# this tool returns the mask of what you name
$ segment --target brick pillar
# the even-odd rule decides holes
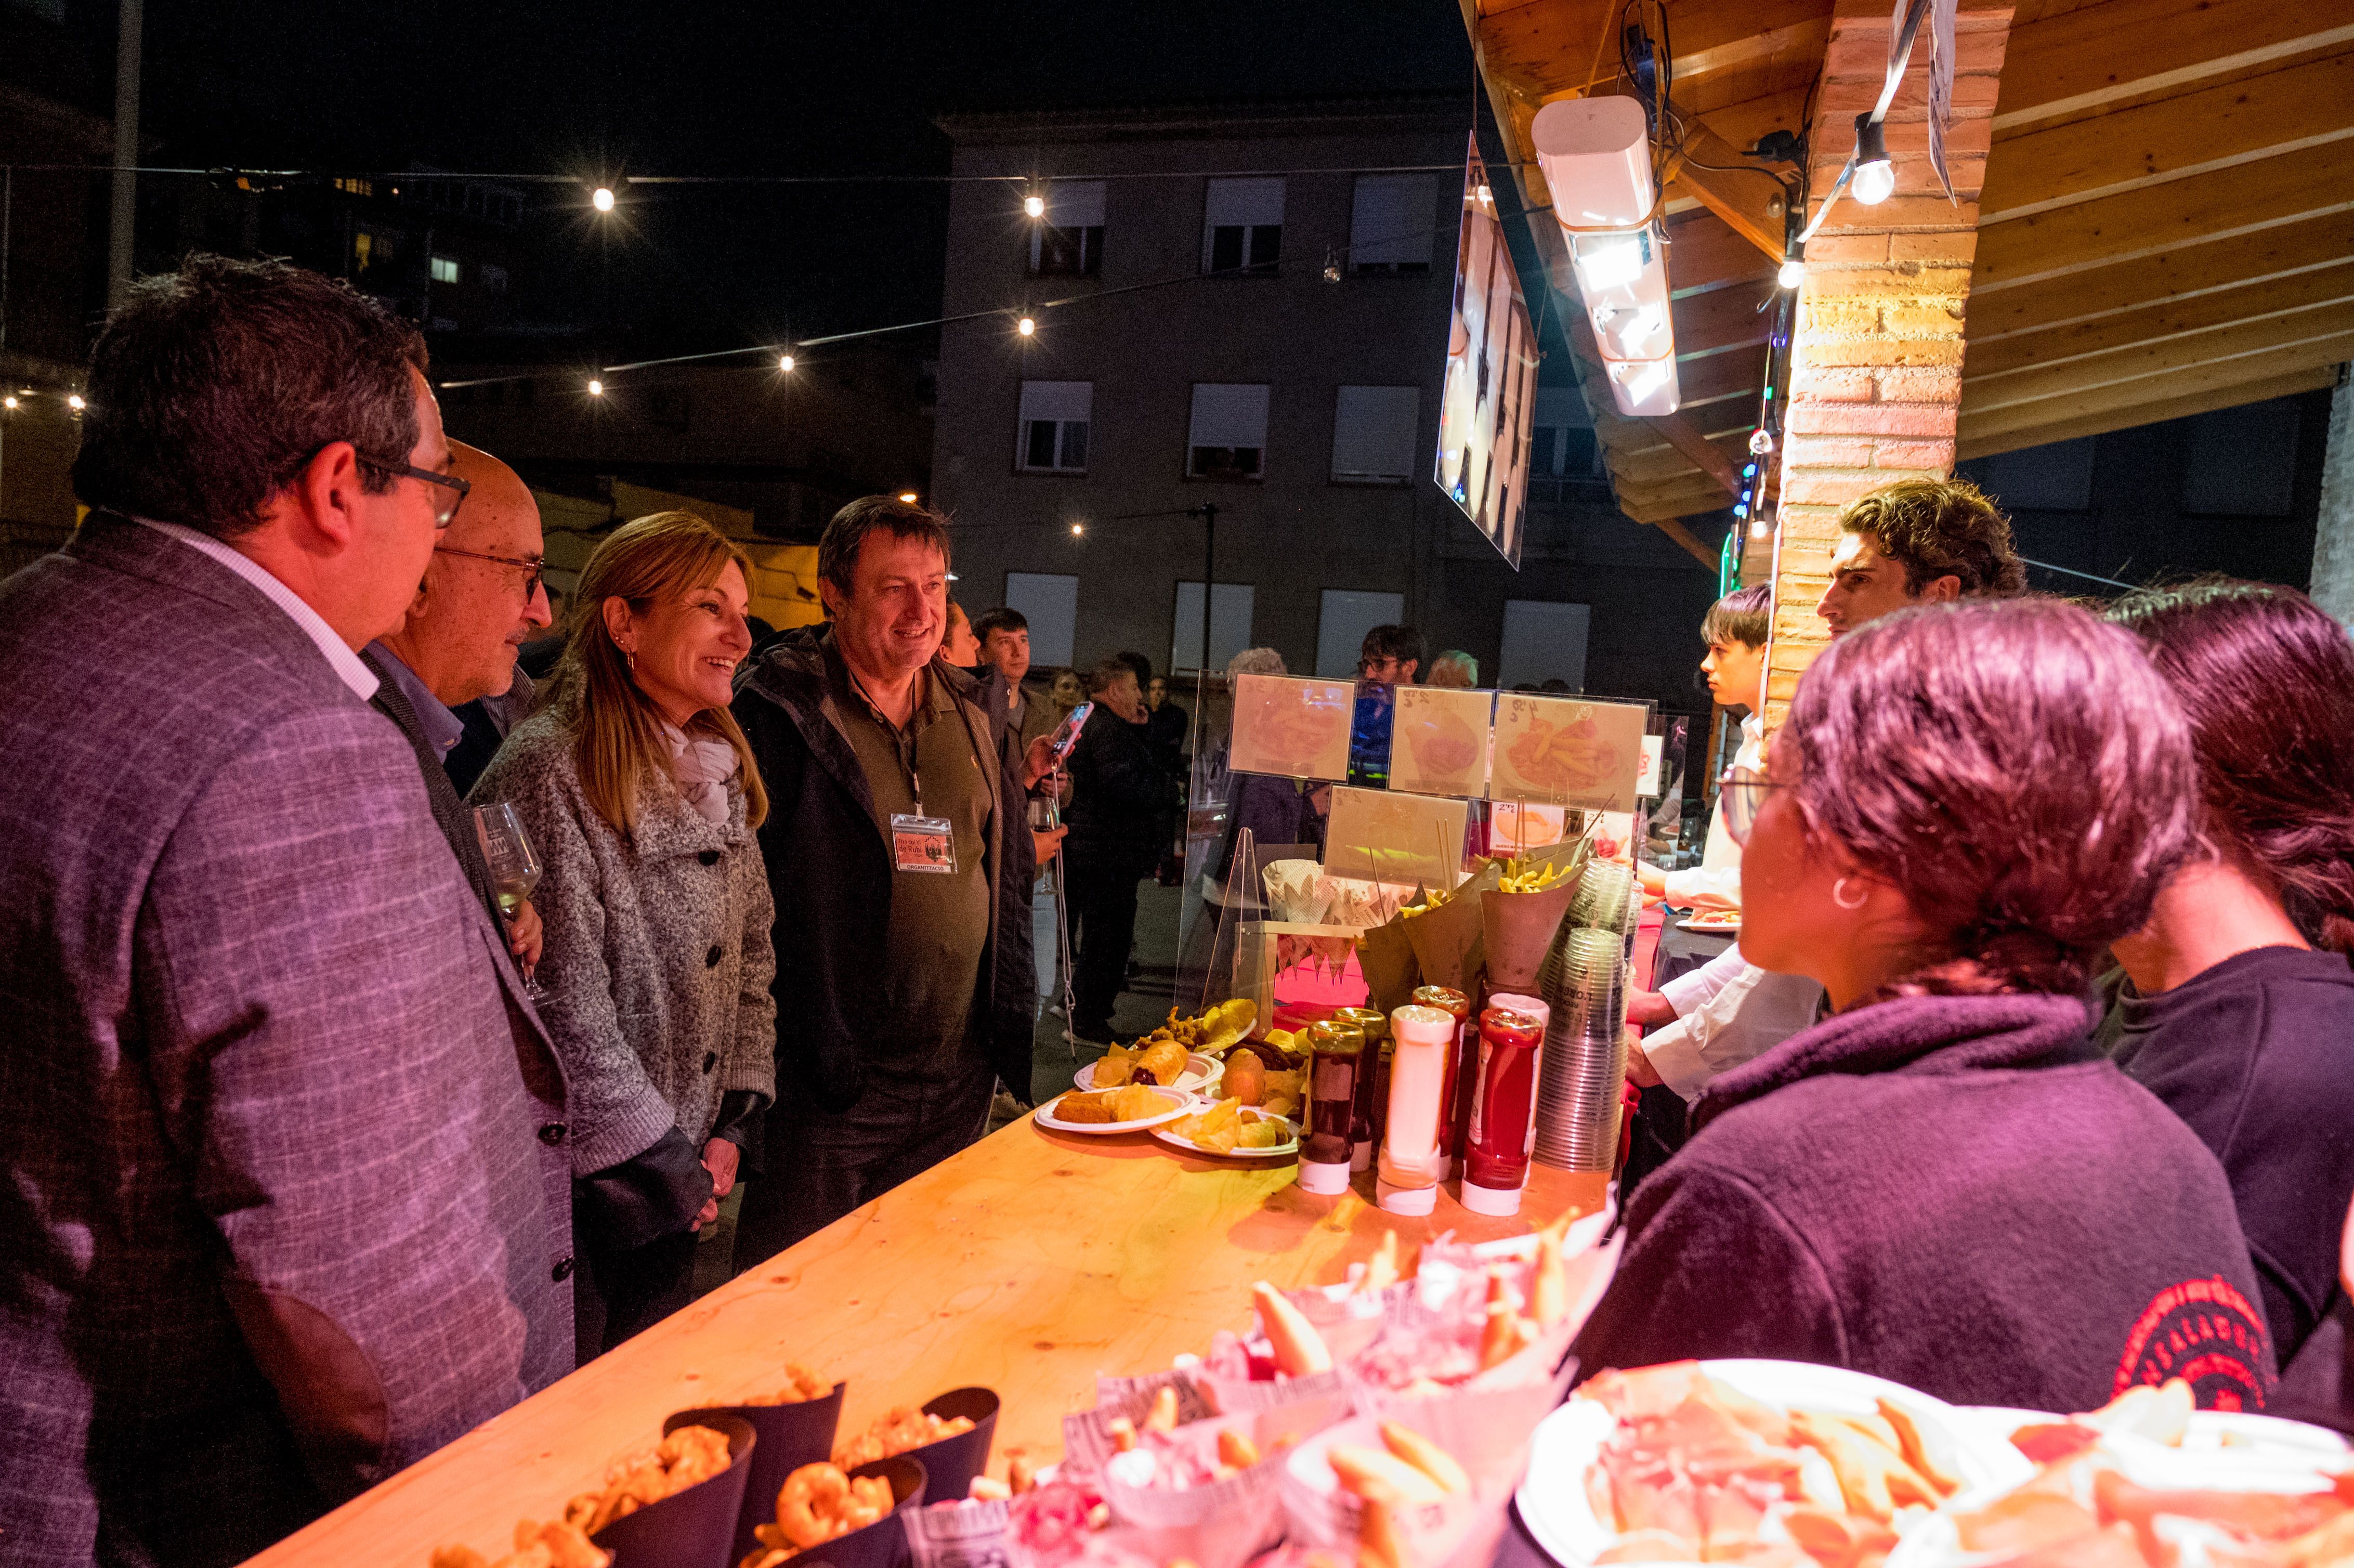
[[[2314,600],[2339,620],[2354,627],[2354,384],[2342,383],[2333,394],[2309,593]]]
[[[1815,608],[1825,588],[1842,505],[1897,478],[1949,475],[1954,463],[1965,308],[1975,250],[1978,207],[2011,13],[2008,5],[1977,8],[1965,2],[1956,26],[1956,68],[1946,154],[1959,206],[1946,198],[1927,161],[1926,26],[1883,127],[1898,179],[1894,195],[1875,207],[1860,205],[1845,191],[1809,247],[1796,320],[1785,420],[1775,574],[1776,606],[1769,659],[1768,724],[1778,722],[1802,673],[1829,639]],[[1815,212],[1854,145],[1853,117],[1875,102],[1884,78],[1893,7],[1882,0],[1838,0],[1810,142]]]

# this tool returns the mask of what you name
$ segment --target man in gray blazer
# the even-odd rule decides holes
[[[561,1080],[546,1043],[433,820],[410,747],[366,701],[376,681],[354,651],[396,624],[459,500],[417,332],[342,285],[286,267],[203,259],[136,287],[95,348],[75,488],[94,510],[67,546],[0,585],[0,1564],[231,1564],[554,1380],[571,1366],[567,1190]]]

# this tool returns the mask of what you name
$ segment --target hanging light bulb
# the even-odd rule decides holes
[[[69,409],[77,413],[82,412],[87,407],[85,400],[80,394],[69,394],[66,400]]]
[[[615,208],[615,194],[608,187],[599,186],[592,193],[592,205],[599,213],[610,213]]]
[[[587,384],[587,390],[588,395],[592,397],[601,397],[605,391],[600,379],[590,378]]]
[[[1774,439],[1770,432],[1761,427],[1753,433],[1748,441],[1748,450],[1753,456],[1763,457],[1770,453],[1774,448]]]
[[[8,395],[0,399],[0,407],[12,411],[16,409],[19,406],[18,398],[13,395]]]
[[[1075,536],[1082,536],[1084,532],[1084,524],[1077,522],[1073,522],[1070,525],[1070,533]]]
[[[1866,113],[1857,118],[1856,170],[1851,186],[1857,202],[1872,207],[1885,201],[1894,192],[1895,175],[1886,147],[1883,127]]]
[[[1784,290],[1797,290],[1806,278],[1806,269],[1801,253],[1794,251],[1783,260],[1776,272],[1776,284]]]
[[[789,354],[780,356],[779,363],[779,371],[790,372],[795,368],[795,357]]]
[[[1025,338],[1034,335],[1035,331],[1035,323],[1032,317],[1025,315],[1019,319],[1017,325],[1017,333]]]
[[[1043,196],[1034,194],[1027,196],[1023,203],[1023,209],[1027,217],[1034,219],[1041,218],[1045,215],[1046,206]]]
[[[913,491],[901,492],[897,498],[901,503],[910,504],[916,503],[918,498],[917,493]]]

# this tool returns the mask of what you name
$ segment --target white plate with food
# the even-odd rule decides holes
[[[1193,1118],[1176,1119],[1151,1127],[1150,1136],[1182,1153],[1263,1162],[1281,1162],[1296,1159],[1299,1150],[1299,1128],[1292,1120],[1259,1108],[1225,1100],[1205,1105]],[[1241,1139],[1273,1139],[1280,1133],[1279,1140],[1248,1146]],[[1217,1146],[1230,1133],[1238,1139],[1232,1148]],[[1196,1136],[1211,1138],[1210,1143],[1196,1141]],[[1189,1122],[1207,1123],[1206,1127],[1190,1127]],[[1249,1131],[1253,1128],[1274,1130]]]
[[[1705,933],[1737,934],[1742,927],[1743,916],[1741,911],[1710,911],[1685,916],[1680,923],[1683,929]]]
[[[1129,1086],[1104,1091],[1071,1091],[1038,1107],[1034,1116],[1038,1125],[1058,1131],[1086,1135],[1106,1135],[1144,1130],[1185,1115],[1196,1104],[1192,1095],[1181,1089],[1146,1086]],[[1081,1119],[1099,1116],[1102,1119]]]
[[[1224,1072],[1224,1064],[1217,1059],[1196,1053],[1187,1053],[1183,1068],[1168,1086],[1191,1093],[1201,1093],[1218,1081]],[[1089,1063],[1075,1075],[1075,1084],[1081,1090],[1095,1091],[1098,1086],[1095,1080],[1097,1063]],[[1120,1079],[1121,1083],[1134,1081],[1132,1077]],[[1115,1084],[1103,1086],[1119,1086]]]
[[[1885,1538],[1885,1545],[1950,1498],[1999,1492],[2030,1478],[2035,1467],[2013,1447],[1946,1403],[1889,1381],[1840,1368],[1769,1360],[1722,1360],[1608,1374],[1661,1414],[1655,1444],[1629,1452],[1617,1475],[1602,1460],[1620,1421],[1609,1407],[1580,1391],[1539,1425],[1517,1503],[1538,1545],[1566,1568],[1586,1568],[1613,1549],[1615,1561],[1697,1562],[1701,1547],[1665,1529],[1621,1533],[1622,1517],[1671,1517],[1673,1499],[1649,1478],[1663,1473],[1689,1497],[1695,1483],[1680,1463],[1643,1465],[1641,1454],[1682,1452],[1702,1442],[1747,1456],[1723,1461],[1723,1475],[1781,1487],[1796,1454],[1798,1497],[1774,1506],[1836,1520],[1857,1540]],[[1767,1510],[1757,1527],[1787,1537],[1787,1520]],[[1644,1489],[1621,1503],[1616,1488]],[[1880,1499],[1852,1510],[1850,1496]]]

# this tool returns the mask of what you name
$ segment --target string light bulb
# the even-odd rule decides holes
[[[1035,324],[1034,318],[1024,315],[1017,322],[1017,334],[1025,338],[1034,335]]]
[[[789,354],[779,357],[779,367],[781,372],[791,372],[795,366],[795,357]]]
[[[592,378],[588,381],[587,386],[588,394],[592,397],[601,397],[605,391],[600,379]]]
[[[897,498],[902,503],[913,504],[917,503],[918,499],[917,492],[907,491],[899,493]]]
[[[1796,290],[1800,286],[1806,276],[1805,265],[1801,257],[1795,253],[1786,257],[1780,264],[1776,275],[1776,285],[1785,290]]]
[[[1070,525],[1070,533],[1075,536],[1081,536],[1084,533],[1084,524],[1077,522],[1073,522]]]
[[[77,413],[83,411],[87,406],[84,398],[79,394],[69,394],[66,401],[69,409]]]
[[[1868,112],[1857,118],[1856,168],[1852,184],[1854,196],[1861,205],[1876,206],[1885,201],[1894,192],[1895,175],[1886,146],[1884,130]]]
[[[599,186],[592,193],[592,205],[599,213],[610,213],[615,208],[615,194],[608,187]]]
[[[1026,197],[1023,204],[1023,209],[1027,217],[1034,219],[1044,217],[1046,208],[1044,197],[1034,193]]]
[[[0,407],[12,411],[16,409],[19,406],[18,398],[13,395],[8,395],[0,399]]]

